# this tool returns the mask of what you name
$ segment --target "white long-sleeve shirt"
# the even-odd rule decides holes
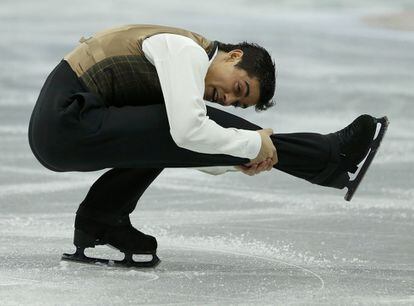
[[[197,152],[212,154],[225,154],[245,158],[254,159],[259,153],[261,146],[261,135],[256,131],[222,127],[208,117],[205,103],[203,99],[205,87],[204,80],[211,62],[204,49],[191,39],[180,35],[163,33],[151,36],[143,41],[142,49],[146,57],[156,68],[164,98],[171,136],[178,146]],[[230,168],[227,166],[221,169]]]

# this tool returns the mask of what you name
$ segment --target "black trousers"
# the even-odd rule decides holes
[[[58,172],[71,171],[94,171],[111,168],[94,183],[79,208],[77,213],[110,223],[115,222],[120,217],[129,215],[134,209],[140,197],[164,168],[239,165],[248,163],[250,159],[221,154],[207,154],[191,151],[177,146],[170,135],[168,120],[164,104],[145,105],[145,101],[137,103],[126,103],[121,107],[106,105],[99,95],[88,91],[82,84],[67,62],[62,60],[49,75],[43,86],[31,116],[28,131],[28,139],[32,152],[41,164],[50,170]],[[288,134],[272,134],[271,138],[277,149],[279,161],[274,168],[319,185],[343,189],[348,176],[339,169],[339,155],[337,142],[332,133],[325,135],[314,133],[290,133]],[[253,130],[263,129],[261,127],[235,115],[207,106],[207,115],[221,126]]]

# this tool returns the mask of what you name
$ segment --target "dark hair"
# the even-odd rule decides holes
[[[229,52],[235,49],[240,49],[244,52],[241,60],[235,67],[245,70],[249,76],[249,77],[258,79],[260,86],[259,102],[255,106],[256,111],[260,111],[265,110],[276,104],[272,100],[275,90],[275,81],[276,77],[275,64],[267,50],[257,44],[245,42],[234,44],[225,44],[218,41],[218,49],[225,52]]]

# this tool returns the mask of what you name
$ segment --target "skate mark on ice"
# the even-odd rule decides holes
[[[139,268],[137,268],[131,267],[126,269],[129,269],[125,271],[120,269],[116,267],[112,267],[107,265],[99,265],[102,266],[108,267],[108,270],[104,272],[107,275],[127,276],[131,276],[135,278],[134,279],[134,282],[146,283],[158,280],[159,278],[160,277],[156,274],[151,272],[138,271]],[[147,279],[141,279],[137,280],[135,277],[142,277]]]
[[[198,250],[212,252],[216,252],[241,256],[254,258],[272,262],[279,263],[296,268],[303,271],[307,272],[317,278],[320,283],[320,286],[318,290],[319,291],[323,290],[325,286],[325,283],[323,279],[320,275],[313,271],[309,269],[281,260],[269,257],[265,257],[263,256],[250,254],[236,251],[228,250],[221,250],[213,249],[205,247],[197,246],[184,246],[174,245],[174,246],[170,248],[178,249],[176,248],[183,249]]]
[[[25,285],[29,285],[35,283],[40,283],[40,281],[31,279],[22,278],[10,276],[4,276],[0,277],[0,286],[4,286],[2,287],[8,286]],[[8,280],[12,280],[13,281],[8,281]]]
[[[383,232],[374,232],[376,231],[369,232],[367,231],[363,233],[357,232],[351,232],[329,231],[318,230],[298,229],[280,228],[276,227],[256,226],[250,226],[233,224],[229,224],[225,226],[229,228],[244,229],[249,229],[254,230],[259,229],[264,231],[271,232],[303,233],[323,235],[340,236],[370,237],[371,236],[388,237],[392,238],[393,237],[399,237],[410,236],[413,234],[409,233],[384,234]],[[395,221],[381,221],[383,223],[398,225],[406,225],[408,226],[412,224],[408,222],[404,223]],[[253,221],[263,221],[260,219],[256,219]]]

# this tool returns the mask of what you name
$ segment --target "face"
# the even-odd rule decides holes
[[[213,61],[210,65],[205,78],[205,85],[204,100],[210,101],[216,103],[226,106],[232,105],[236,107],[241,107],[245,108],[257,104],[259,100],[260,91],[259,90],[259,81],[255,78],[249,77],[246,71],[234,66],[241,60],[243,54],[242,50],[237,49],[229,52],[225,52],[219,51]]]

